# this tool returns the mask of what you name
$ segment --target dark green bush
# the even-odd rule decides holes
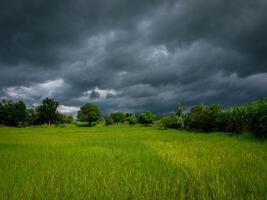
[[[182,121],[181,117],[176,116],[172,115],[164,115],[166,116],[162,116],[160,120],[160,122],[159,122],[161,127],[166,128],[178,129],[182,128]]]
[[[144,125],[149,125],[153,123],[156,118],[156,117],[153,113],[149,111],[144,111],[146,112],[142,112],[139,117],[138,119],[139,123],[143,124]]]
[[[125,119],[125,117],[124,113],[120,112],[114,112],[116,113],[112,113],[111,116],[113,119],[114,123],[118,124],[119,123],[123,123]]]
[[[259,100],[250,105],[248,109],[250,112],[250,129],[254,136],[260,138],[267,138],[267,98],[261,100]]]
[[[105,126],[113,125],[114,123],[114,121],[111,115],[107,115],[106,117],[105,115]]]
[[[25,124],[27,115],[26,108],[26,106],[24,102],[20,101],[15,102],[7,100],[2,100],[0,103],[0,123],[9,126],[22,126]]]
[[[185,115],[185,126],[187,129],[191,129],[196,130],[208,132],[217,130],[217,119],[219,115],[220,109],[219,105],[215,104],[209,107],[206,106],[202,104],[198,104],[192,108],[190,112]]]
[[[126,121],[127,121],[129,125],[135,125],[137,122],[138,121],[136,115],[134,114],[129,114],[126,119]]]

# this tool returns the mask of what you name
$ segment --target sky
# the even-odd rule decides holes
[[[119,111],[137,113],[147,109],[157,113],[165,113],[174,110],[178,101],[182,100],[187,108],[198,103],[210,104],[217,103],[226,106],[249,102],[255,99],[267,96],[267,0],[261,0],[145,0],[25,0],[0,0],[0,99],[24,100],[28,106],[37,105],[44,97],[50,97],[60,102],[59,110],[65,113],[75,113],[83,103],[90,102],[97,104],[104,113]]]

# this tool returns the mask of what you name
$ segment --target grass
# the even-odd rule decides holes
[[[239,199],[266,199],[267,193],[267,142],[254,140],[246,136],[231,136],[220,134],[202,134],[171,130],[159,130],[154,127],[132,127],[121,125],[109,127],[99,126],[87,128],[83,127],[51,128],[0,128],[0,199],[7,199]]]

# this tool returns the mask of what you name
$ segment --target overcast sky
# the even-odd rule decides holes
[[[61,102],[60,110],[64,112],[76,112],[78,107],[87,102],[93,102],[99,105],[104,113],[115,111],[134,112],[139,112],[143,110],[151,110],[157,113],[169,112],[174,109],[178,100],[182,99],[188,108],[193,105],[201,102],[206,104],[219,103],[224,106],[247,102],[257,98],[267,96],[267,0],[261,0],[146,0],[0,0],[0,99],[24,100],[29,106],[39,102],[46,97],[51,97]]]

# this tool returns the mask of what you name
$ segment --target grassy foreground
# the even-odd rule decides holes
[[[256,141],[246,137],[232,137],[220,134],[200,134],[171,130],[158,130],[153,127],[132,127],[120,125],[122,126],[82,128],[77,127],[67,128],[0,128],[0,199],[7,199],[265,199],[267,194],[267,141]]]

